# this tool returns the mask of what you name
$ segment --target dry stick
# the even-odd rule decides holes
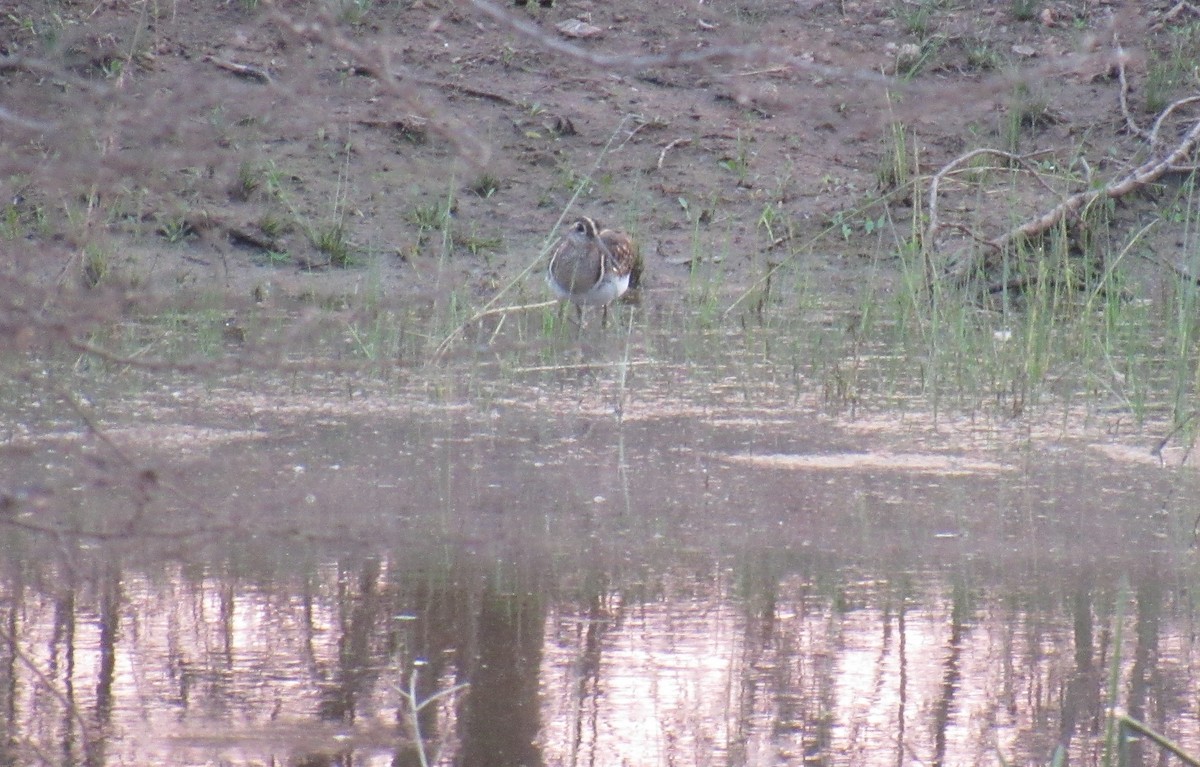
[[[640,121],[638,125],[631,131],[629,133],[617,148],[617,150],[622,148],[637,135],[638,132],[649,126],[656,125],[656,121],[652,120],[647,121]]]
[[[22,116],[12,112],[4,107],[0,107],[0,122],[4,122],[12,124],[22,128],[37,131],[50,131],[58,128],[58,123],[54,122],[48,122]]]
[[[1119,105],[1127,127],[1131,133],[1148,141],[1153,147],[1154,141],[1137,123],[1129,110],[1128,99],[1129,86],[1127,81],[1125,64],[1128,58],[1120,44],[1118,36],[1114,32],[1114,42],[1117,52],[1116,61],[1119,83]]]
[[[450,331],[436,347],[431,359],[436,361],[447,351],[454,340],[469,326],[483,317],[504,310],[495,308],[495,304],[519,282],[526,278],[548,253],[555,238],[555,234],[576,200],[588,185],[616,139],[631,115],[625,115],[618,124],[588,172],[578,183],[574,192],[569,199],[535,257],[515,276],[507,283],[478,311]]]
[[[1142,253],[1138,255],[1156,265],[1173,272],[1178,277],[1195,285],[1200,286],[1200,276],[1195,275],[1183,265],[1173,262],[1167,261],[1150,254]]]
[[[664,163],[667,152],[671,149],[677,146],[686,146],[691,144],[692,139],[687,137],[683,137],[672,140],[661,150],[656,167],[657,170],[661,170]]]
[[[518,311],[527,311],[545,308],[553,306],[559,303],[557,300],[548,300],[529,304],[512,305],[497,307],[477,313],[476,318],[482,319],[492,315],[501,314],[506,314]]]
[[[1157,444],[1150,452],[1152,456],[1157,456],[1160,460],[1160,464],[1165,461],[1162,452],[1170,441],[1200,415],[1200,411],[1194,410],[1178,422]],[[1200,517],[1197,523],[1200,524]]]
[[[1156,119],[1151,131],[1149,140],[1152,146],[1158,144],[1158,134],[1164,121],[1179,107],[1192,103],[1200,102],[1200,96],[1193,96],[1180,99],[1167,106]]]
[[[369,363],[339,361],[323,361],[317,366],[311,360],[301,361],[279,360],[258,361],[243,359],[220,360],[206,359],[196,359],[180,361],[172,361],[155,358],[149,359],[121,354],[62,332],[65,344],[75,351],[113,364],[150,372],[165,371],[182,373],[229,374],[258,370],[273,372],[298,373],[316,370],[337,373],[362,371]],[[51,325],[40,327],[54,331],[60,331]]]
[[[951,160],[931,177],[928,198],[928,210],[929,222],[926,232],[926,239],[930,244],[944,226],[939,219],[939,193],[942,180],[956,171],[957,167],[978,156],[992,155],[1004,158],[1021,165],[1049,191],[1054,194],[1060,193],[1048,185],[1037,171],[1027,161],[1039,155],[1050,153],[1054,150],[1046,150],[1020,155],[1001,150],[989,148],[978,148]]]
[[[205,59],[218,67],[243,77],[255,80],[265,84],[270,84],[273,80],[267,71],[259,67],[252,65],[243,64],[218,58],[210,55]]]
[[[545,365],[513,368],[509,371],[516,374],[547,372],[560,372],[580,370],[593,370],[616,369],[623,367],[638,367],[659,364],[657,360],[623,360],[607,363],[588,362],[584,363],[567,363],[555,365]]]
[[[1149,160],[1119,179],[1099,189],[1076,193],[1042,215],[987,241],[986,246],[994,251],[1001,251],[1018,240],[1031,238],[1048,230],[1066,217],[1074,214],[1102,197],[1118,198],[1152,183],[1166,173],[1175,171],[1200,143],[1200,120],[1198,120],[1184,136],[1174,150],[1166,157]],[[961,283],[972,271],[965,259],[952,276]],[[1174,110],[1177,104],[1173,104],[1167,108]]]

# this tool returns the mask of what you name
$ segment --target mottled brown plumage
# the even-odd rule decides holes
[[[631,275],[639,261],[636,243],[625,233],[600,228],[593,219],[582,217],[576,220],[557,245],[552,253],[546,275],[547,282],[559,299],[572,302],[581,309],[582,305],[598,305],[604,307],[606,317],[608,305],[625,293],[629,286]]]

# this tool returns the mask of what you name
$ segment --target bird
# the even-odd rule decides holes
[[[603,323],[607,322],[607,306],[624,294],[630,285],[631,278],[641,264],[636,242],[626,233],[601,228],[592,218],[580,217],[573,223],[554,248],[546,272],[547,283],[559,300],[574,303],[582,322],[582,306],[587,305],[600,305],[603,309]]]

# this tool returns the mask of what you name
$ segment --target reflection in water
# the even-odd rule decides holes
[[[896,579],[817,577],[806,561],[778,562],[774,583],[743,571],[753,563],[709,560],[685,552],[680,562],[640,572],[637,582],[558,584],[502,580],[471,565],[438,574],[402,570],[398,560],[369,558],[352,569],[335,561],[301,578],[252,583],[231,573],[194,579],[181,569],[151,574],[108,567],[85,598],[68,592],[52,600],[18,582],[5,583],[6,629],[18,641],[5,649],[4,707],[13,763],[40,752],[52,762],[159,763],[218,758],[227,764],[277,757],[326,763],[415,764],[398,687],[420,660],[426,694],[465,680],[470,691],[425,710],[423,731],[442,736],[442,762],[467,765],[764,764],[804,760],[824,764],[989,764],[1045,760],[1061,742],[1076,763],[1095,763],[1103,720],[1100,665],[1115,650],[1103,610],[1120,596],[1110,589],[1075,582],[1062,591],[995,572],[977,572],[987,585],[948,572],[905,573]],[[1159,571],[1139,574],[1130,603],[1127,681],[1121,689],[1131,711],[1196,749],[1199,737],[1193,691],[1198,677],[1186,604],[1164,604]],[[95,714],[86,739],[67,703]],[[450,577],[476,586],[448,586]],[[1134,748],[1134,759],[1154,758]]]
[[[130,513],[129,492],[92,482],[83,467],[100,448],[77,434],[57,439],[53,458],[14,446],[0,465],[0,485],[17,488],[50,469],[64,478],[48,503],[9,512],[0,587],[2,763],[417,765],[402,691],[413,677],[423,699],[465,682],[469,687],[423,708],[419,722],[441,764],[468,767],[618,767],[807,764],[838,765],[981,765],[1043,763],[1061,746],[1075,765],[1102,762],[1110,669],[1118,669],[1117,703],[1193,750],[1200,751],[1196,688],[1200,679],[1188,579],[1195,563],[1179,541],[1191,510],[1172,508],[1197,490],[1190,474],[1121,467],[1088,450],[940,444],[937,439],[838,432],[787,393],[740,382],[688,393],[663,365],[664,386],[613,393],[611,379],[496,384],[478,407],[433,406],[408,392],[329,397],[297,407],[295,386],[204,388],[108,414],[130,455],[153,464],[168,492]],[[161,434],[135,428],[147,412],[204,427],[209,442],[164,452]],[[1157,753],[1142,743],[1130,749],[1131,764],[1156,762]]]
[[[461,708],[458,724],[462,742],[460,763],[467,767],[540,767],[542,760],[537,743],[540,721],[538,699],[545,605],[541,595],[522,591],[514,594],[501,594],[489,587],[480,595],[476,617],[477,628],[471,641],[460,648],[466,679],[470,680],[471,690]]]

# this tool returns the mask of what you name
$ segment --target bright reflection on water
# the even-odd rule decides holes
[[[127,379],[89,393],[98,425],[120,454],[68,416],[22,402],[13,405],[14,436],[0,450],[5,519],[0,687],[5,763],[416,765],[402,692],[415,672],[421,696],[469,684],[423,709],[420,723],[438,763],[470,766],[981,765],[1048,763],[1060,744],[1076,765],[1102,762],[1111,672],[1118,706],[1200,753],[1192,540],[1197,484],[1191,470],[1118,462],[1105,435],[1019,425],[929,420],[911,410],[901,428],[884,411],[851,420],[831,417],[788,369],[711,368],[659,358],[651,365],[496,370],[468,365],[397,385],[325,376],[161,381],[134,396]],[[1159,760],[1143,743],[1130,754],[1132,764]]]

